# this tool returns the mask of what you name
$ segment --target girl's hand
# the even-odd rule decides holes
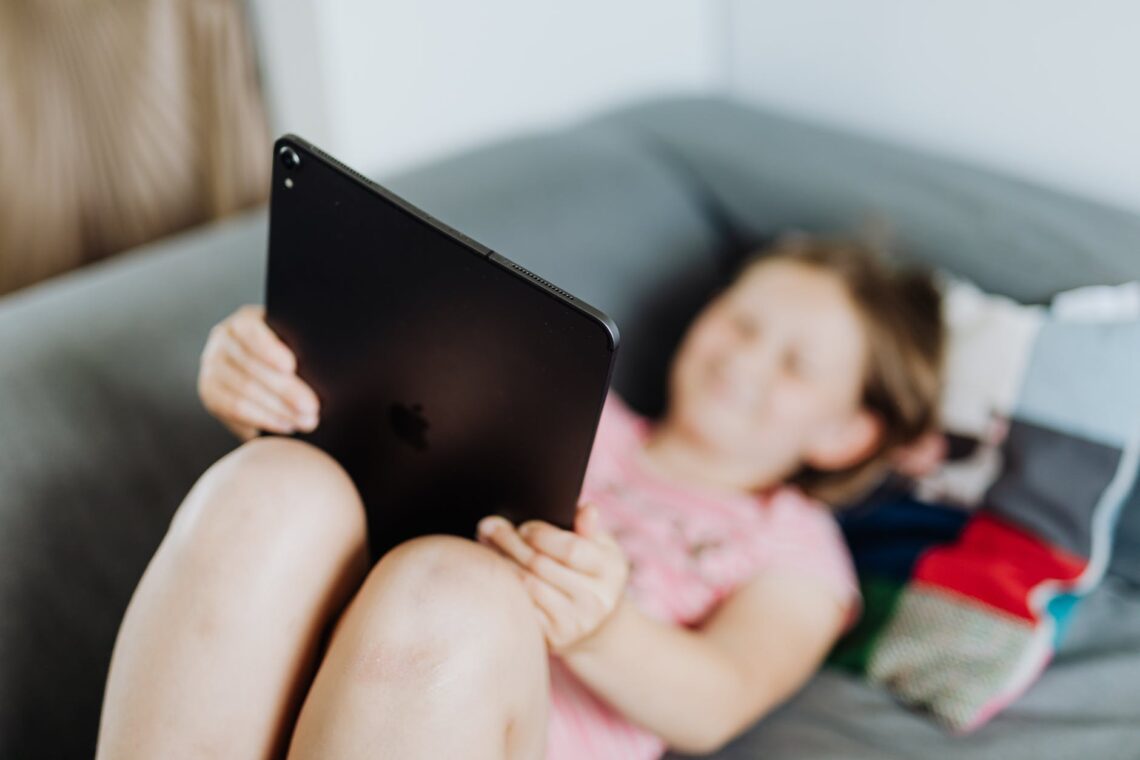
[[[296,375],[295,356],[264,321],[264,306],[246,305],[213,327],[201,355],[197,389],[205,408],[243,441],[253,438],[261,430],[286,434],[298,429],[308,431],[315,429],[318,421],[319,401],[312,389]]]
[[[598,632],[609,619],[621,600],[629,576],[629,564],[616,539],[599,528],[597,508],[590,503],[577,511],[574,532],[563,530],[544,521],[527,521],[516,529],[509,521],[496,515],[485,518],[479,522],[478,541],[497,550],[518,565],[518,573],[535,606],[549,649],[560,655]]]

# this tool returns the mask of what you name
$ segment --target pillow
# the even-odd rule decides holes
[[[829,661],[860,673],[907,705],[928,712],[952,733],[975,730],[1026,690],[1048,663],[1079,600],[1099,583],[1108,564],[1119,515],[1137,479],[1140,450],[1140,299],[1138,285],[1070,291],[1055,297],[1052,308],[1021,305],[1002,297],[984,294],[971,284],[942,277],[949,340],[943,414],[946,459],[936,471],[908,484],[893,483],[839,517],[859,572],[865,603],[863,619],[836,646]]]

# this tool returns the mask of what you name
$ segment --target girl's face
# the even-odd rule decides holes
[[[868,340],[859,313],[839,278],[823,269],[782,259],[753,265],[708,304],[692,322],[672,361],[667,422],[740,473],[754,473],[758,484],[789,476],[806,463],[821,469],[835,469],[854,464],[871,451],[880,431],[875,417],[860,406]]]

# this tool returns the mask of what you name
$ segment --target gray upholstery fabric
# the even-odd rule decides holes
[[[817,760],[865,760],[927,758],[999,758],[1003,760],[1041,760],[1045,758],[1096,758],[1100,760],[1133,760],[1140,752],[1140,596],[1140,587],[1111,576],[1079,607],[1056,659],[1023,697],[975,733],[960,738],[944,732],[931,721],[894,703],[888,694],[838,670],[824,669],[796,696],[721,751],[716,760],[786,760],[806,758]]]
[[[923,254],[995,288],[1031,299],[1071,284],[1139,277],[1140,222],[1131,216],[969,169],[719,101],[683,99],[639,104],[554,133],[522,137],[470,151],[381,182],[444,220],[612,314],[623,335],[614,385],[637,410],[653,415],[663,409],[667,359],[689,319],[728,272],[741,241],[788,227],[845,227],[870,206],[888,210]],[[261,301],[266,233],[262,210],[114,259],[0,300],[0,757],[90,757],[113,638],[132,591],[179,502],[199,474],[236,442],[199,407],[195,392],[196,364],[209,327],[243,303]],[[848,723],[863,715],[870,731],[851,746],[883,747],[899,724],[907,727],[898,747],[922,747],[922,727],[859,684],[824,675],[782,713],[775,738],[792,755],[800,740],[823,753],[856,735]],[[1140,660],[1135,628],[1102,666],[1076,658],[1055,693],[1054,710],[1025,713],[1011,732],[1037,733],[1048,726],[1076,741],[1087,738],[1078,725],[1089,714],[1068,698],[1073,684],[1117,666],[1124,674]],[[977,757],[1007,757],[1010,745],[978,740],[952,745]]]
[[[234,444],[235,439],[200,408],[195,391],[197,359],[210,326],[239,304],[259,300],[265,233],[265,212],[257,213],[110,261],[0,300],[0,598],[0,757],[91,757],[111,645],[131,593],[167,527],[173,510],[200,473]]]
[[[727,229],[744,238],[764,239],[789,226],[811,231],[853,231],[868,218],[884,219],[894,231],[901,248],[922,260],[948,268],[988,289],[1027,302],[1042,301],[1056,291],[1087,284],[1104,284],[1140,279],[1140,216],[939,157],[719,99],[694,98],[646,102],[603,117],[603,121],[627,124],[658,150],[660,156],[717,210]]]
[[[473,151],[403,176],[376,179],[451,225],[607,312],[619,326],[621,342],[613,384],[636,409],[654,415],[663,408],[667,362],[685,326],[723,277],[719,254],[724,242],[685,184],[621,123],[570,129],[563,133],[517,139]]]

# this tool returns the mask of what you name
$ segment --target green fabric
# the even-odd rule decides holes
[[[837,642],[827,659],[828,664],[859,674],[865,673],[868,661],[885,624],[893,614],[905,584],[893,579],[882,577],[869,576],[860,578],[859,585],[863,600],[863,612],[857,624]]]

